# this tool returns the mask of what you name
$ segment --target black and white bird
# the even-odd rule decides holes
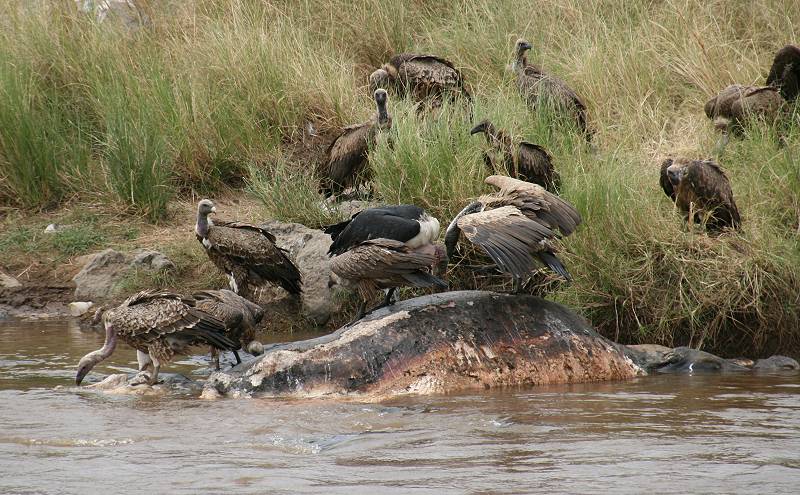
[[[443,246],[437,243],[440,227],[439,221],[416,205],[398,205],[366,209],[354,215],[348,220],[325,228],[324,231],[332,237],[333,241],[328,252],[331,257],[331,269],[341,285],[358,290],[362,300],[355,321],[366,315],[366,306],[369,296],[380,289],[389,289],[380,307],[391,304],[392,298],[397,288],[405,286],[446,288],[448,284],[436,275],[446,264],[446,254]]]
[[[302,292],[300,272],[289,257],[287,252],[276,245],[276,238],[264,228],[241,222],[213,222],[207,217],[216,212],[216,208],[211,200],[205,199],[198,202],[197,219],[195,230],[197,238],[214,264],[228,276],[231,290],[238,294],[248,298],[252,297],[254,287],[259,286],[266,282],[277,284],[293,295],[298,295]]]
[[[567,280],[571,280],[571,276],[556,255],[555,240],[559,237],[557,231],[566,236],[572,233],[581,221],[580,215],[572,205],[539,185],[500,175],[494,175],[485,179],[486,183],[499,187],[499,191],[481,196],[462,210],[451,222],[446,232],[445,243],[448,258],[453,257],[461,233],[465,233],[466,238],[490,256],[500,270],[513,276],[515,288],[519,288],[521,281],[529,276],[534,267],[533,262],[534,257]]]

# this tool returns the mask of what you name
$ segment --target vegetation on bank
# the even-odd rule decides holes
[[[715,156],[716,135],[702,111],[705,100],[730,83],[763,83],[773,53],[800,29],[800,14],[793,0],[624,2],[613,0],[414,2],[388,0],[143,2],[153,25],[128,34],[109,23],[98,25],[69,8],[73,3],[43,1],[0,7],[0,203],[26,212],[88,201],[163,223],[167,203],[176,198],[220,194],[242,187],[264,202],[264,214],[317,227],[337,218],[321,207],[312,171],[337,127],[365,120],[373,110],[366,76],[395,52],[415,50],[443,55],[462,69],[475,97],[473,112],[454,104],[437,115],[418,116],[409,102],[390,99],[392,147],[381,142],[371,153],[376,198],[389,203],[412,202],[429,209],[445,223],[483,188],[483,138],[467,134],[473,123],[482,118],[548,149],[562,178],[562,194],[583,214],[584,224],[564,242],[562,258],[576,280],[570,285],[551,284],[551,297],[582,311],[605,334],[620,341],[692,345],[728,355],[800,351],[800,124],[777,130],[755,125],[743,140],[732,140],[722,156]],[[742,232],[713,237],[686,226],[658,186],[658,164],[667,153],[717,158],[729,174],[743,220]],[[531,61],[564,78],[586,100],[595,134],[593,149],[549,115],[531,113],[518,96],[508,65],[514,41],[522,35],[533,42]],[[451,274],[451,285],[497,287],[503,280],[476,276],[457,266]],[[0,249],[18,242],[0,233]]]

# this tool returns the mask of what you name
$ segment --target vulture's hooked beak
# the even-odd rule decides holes
[[[523,52],[531,49],[532,48],[532,44],[528,42],[524,42],[520,44],[520,51]]]
[[[211,213],[216,213],[217,211],[215,206],[214,205],[211,209]]]
[[[677,187],[682,179],[683,171],[681,170],[667,170],[667,175],[669,180],[672,185]]]

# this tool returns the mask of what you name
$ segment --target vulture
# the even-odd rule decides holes
[[[86,375],[95,366],[113,353],[119,338],[135,349],[140,373],[152,366],[152,373],[147,380],[148,384],[153,385],[157,383],[158,375],[162,363],[168,362],[177,354],[186,354],[191,346],[209,345],[216,349],[233,351],[239,348],[238,343],[227,336],[225,332],[225,323],[208,313],[198,308],[194,299],[169,292],[161,292],[153,290],[145,290],[133,295],[117,307],[106,311],[102,317],[106,333],[104,347],[86,355],[79,361],[75,384],[80,385]]]
[[[501,271],[512,275],[515,287],[519,287],[522,280],[533,270],[533,256],[568,281],[572,278],[555,253],[555,247],[552,242],[558,237],[557,230],[564,236],[571,234],[581,222],[581,217],[574,207],[556,195],[549,192],[539,185],[500,175],[486,177],[485,182],[500,189],[495,192],[482,196],[459,212],[447,228],[445,240],[447,258],[452,258],[462,230],[469,241],[477,245],[491,257]]]
[[[738,229],[741,221],[728,178],[719,165],[711,160],[693,160],[685,158],[668,158],[661,164],[660,177],[660,184],[666,195],[670,197],[682,211],[686,220],[701,224],[705,223],[707,230],[718,231],[724,228]]]
[[[716,129],[723,132],[724,140],[722,144],[726,144],[730,132],[741,132],[743,124],[748,117],[755,117],[773,121],[778,114],[785,100],[775,86],[746,86],[737,84],[728,86],[706,103],[704,109],[706,114],[713,122]]]
[[[766,81],[768,85],[778,88],[782,96],[786,101],[791,102],[795,101],[800,93],[800,47],[793,45],[787,45],[778,51],[775,56],[774,60]]]
[[[383,89],[377,89],[374,93],[377,111],[368,121],[360,124],[345,127],[340,135],[336,137],[327,150],[328,158],[327,164],[321,172],[320,191],[326,198],[337,195],[346,189],[358,185],[368,177],[368,150],[375,143],[378,131],[390,129],[392,122],[387,106],[388,99],[387,92]]]
[[[470,102],[471,96],[465,85],[464,79],[460,71],[448,60],[432,55],[408,53],[404,53],[393,56],[390,61],[372,73],[369,79],[371,89],[394,87],[398,95],[410,95],[415,100],[420,102],[429,101],[440,104],[444,96],[452,99],[461,96]]]
[[[489,120],[484,120],[471,129],[470,134],[483,133],[492,151],[484,154],[484,160],[491,173],[504,168],[510,176],[517,179],[538,184],[554,194],[560,183],[560,177],[553,166],[551,157],[544,148],[538,145],[523,141],[516,146],[509,135],[502,130],[496,129]]]
[[[436,244],[440,228],[438,220],[413,204],[370,208],[357,213],[347,220],[323,229],[333,240],[328,252],[331,257],[331,268],[336,281],[349,288],[356,289],[361,297],[361,302],[354,322],[366,315],[366,304],[372,294],[381,289],[388,289],[383,303],[372,310],[391,304],[396,288],[406,286],[425,288],[430,287],[446,288],[448,284],[435,275],[446,262],[443,245]]]
[[[277,284],[293,295],[298,295],[302,292],[300,271],[289,258],[286,251],[276,245],[274,236],[264,228],[241,222],[213,222],[207,217],[217,211],[211,200],[205,199],[198,202],[197,219],[195,230],[196,235],[212,262],[228,276],[231,290],[245,297],[251,297],[253,293],[253,286],[259,286],[266,282]]]
[[[255,340],[256,325],[261,321],[264,315],[264,310],[258,305],[244,298],[229,290],[207,290],[195,292],[192,296],[196,303],[196,307],[212,315],[224,323],[226,336],[238,344],[240,348],[247,349],[249,344]],[[216,348],[211,346],[212,361],[216,370],[220,370],[219,359],[219,354]],[[242,360],[235,349],[233,352],[236,359],[236,364],[240,364]]]
[[[587,141],[591,140],[592,133],[588,126],[586,106],[576,93],[561,79],[542,71],[539,67],[528,64],[526,52],[532,48],[531,44],[523,39],[516,41],[515,50],[515,59],[512,65],[512,69],[516,75],[518,88],[521,94],[531,108],[535,109],[539,103],[543,102],[555,110],[574,119],[577,127],[585,136]]]

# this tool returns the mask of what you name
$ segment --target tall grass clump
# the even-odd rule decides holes
[[[449,103],[438,111],[418,113],[411,102],[390,96],[393,126],[370,150],[371,187],[376,202],[420,204],[438,217],[443,225],[473,197],[485,191],[484,138],[468,134],[474,123],[486,117],[514,136],[546,147],[562,179],[560,194],[580,210],[584,224],[562,243],[561,255],[575,281],[547,286],[550,296],[582,311],[603,332],[622,341],[691,345],[727,354],[800,353],[800,239],[800,136],[797,110],[780,125],[754,123],[719,155],[715,146],[718,139],[703,111],[703,103],[730,83],[763,84],[773,54],[800,30],[800,12],[794,0],[621,2],[610,0],[422,2],[387,0],[145,2],[152,24],[130,33],[110,21],[101,24],[66,8],[73,3],[39,1],[4,4],[0,14],[0,203],[32,209],[50,207],[72,197],[121,205],[155,220],[175,196],[198,193],[213,195],[244,184],[273,217],[318,226],[339,219],[317,192],[313,170],[342,126],[365,121],[375,109],[366,85],[369,73],[397,52],[418,51],[445,56],[463,71],[473,95],[472,109]],[[709,236],[700,227],[688,227],[658,185],[659,162],[670,155],[717,159],[727,172],[744,222],[741,231]],[[584,99],[595,135],[590,146],[571,126],[544,107],[532,112],[519,95],[509,65],[515,40],[522,36],[533,43],[529,61],[567,81]],[[466,279],[466,270],[453,270],[451,286],[499,287],[496,277]]]

